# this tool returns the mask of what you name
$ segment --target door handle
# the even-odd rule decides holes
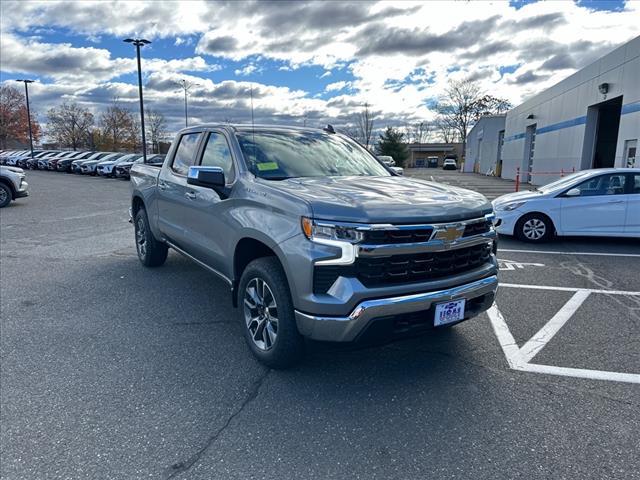
[[[185,193],[185,197],[191,200],[195,200],[196,198],[196,193],[191,191]]]
[[[607,203],[624,203],[624,200],[611,200]]]
[[[165,182],[163,181],[159,181],[158,184],[158,188],[161,190],[165,190],[167,186]]]

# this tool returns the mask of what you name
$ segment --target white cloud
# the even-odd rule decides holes
[[[218,57],[248,63],[234,72],[237,77],[258,73],[268,59],[277,62],[281,83],[287,85],[287,72],[311,65],[325,68],[318,78],[328,78],[336,67],[345,67],[352,78],[331,83],[324,90],[334,96],[326,100],[313,97],[319,93],[253,83],[256,89],[255,107],[264,118],[295,119],[295,115],[346,120],[366,101],[384,121],[432,118],[433,114],[425,105],[442,94],[449,79],[473,76],[486,91],[517,103],[527,96],[549,86],[623,42],[638,35],[637,20],[640,16],[640,2],[627,2],[622,12],[595,11],[574,2],[537,2],[517,9],[504,2],[253,2],[238,9],[238,3],[193,2],[118,2],[117,7],[107,2],[4,2],[0,5],[2,36],[1,71],[27,73],[53,79],[55,86],[38,86],[42,100],[55,93],[91,103],[114,93],[135,97],[135,86],[116,81],[121,75],[136,72],[134,58],[114,58],[106,47],[79,47],[66,43],[48,43],[29,34],[47,35],[62,27],[78,34],[102,39],[105,46],[112,36],[139,35],[150,39],[169,38],[182,47],[195,43],[193,57],[169,60],[145,57],[142,64],[150,87],[149,98],[170,109],[179,107],[179,99],[170,84],[170,78],[185,78],[184,71],[205,73],[220,68],[210,60]],[[194,113],[205,121],[225,111],[225,118],[242,119],[247,110],[246,83],[216,78],[217,84],[204,77],[192,80],[202,85],[193,91]],[[499,68],[514,65],[515,72],[501,75]]]
[[[339,81],[332,83],[328,84],[325,88],[325,92],[339,91],[342,90],[351,85],[351,82],[345,81]]]

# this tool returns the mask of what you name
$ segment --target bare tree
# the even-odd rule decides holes
[[[103,145],[113,151],[124,150],[135,150],[139,145],[139,135],[140,129],[139,124],[134,115],[127,109],[121,106],[117,98],[114,98],[111,105],[103,112],[100,118],[101,134]]]
[[[88,145],[90,136],[91,129],[94,123],[94,118],[92,113],[86,108],[80,106],[76,103],[68,103],[64,102],[61,106],[52,108],[47,113],[47,134],[55,139],[57,143],[66,147],[70,147],[74,150]]]
[[[456,129],[452,124],[448,117],[439,115],[435,121],[435,125],[439,138],[445,143],[452,143],[456,141],[458,137]]]
[[[152,149],[153,153],[159,153],[159,141],[166,133],[167,124],[164,115],[160,112],[156,110],[152,110],[148,109],[146,112],[146,124],[148,135],[152,145]]]
[[[370,148],[372,133],[373,132],[374,118],[373,112],[369,108],[369,104],[365,103],[362,111],[357,114],[356,121],[357,134],[361,143],[364,147],[368,149]]]
[[[407,138],[410,143],[425,143],[428,141],[432,128],[432,124],[426,121],[422,121],[417,123],[407,125],[406,130],[406,134]]]
[[[476,82],[467,79],[458,81],[450,81],[446,93],[437,107],[440,132],[449,136],[451,128],[455,131],[463,144],[463,152],[466,151],[466,138],[469,130],[481,116],[490,114],[501,113],[508,110],[513,106],[506,100],[485,94]]]
[[[470,80],[463,80],[457,81],[450,81],[442,100],[436,107],[443,124],[454,129],[459,135],[463,144],[462,152],[466,151],[466,139],[468,131],[477,118],[477,105],[483,94],[478,84]]]

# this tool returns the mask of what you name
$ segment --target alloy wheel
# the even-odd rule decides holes
[[[8,193],[6,189],[2,188],[0,188],[0,205],[5,203],[7,201]]]
[[[139,218],[137,222],[136,235],[136,244],[139,256],[143,258],[146,256],[146,227],[143,218]]]
[[[531,218],[524,223],[522,229],[525,237],[530,240],[539,240],[545,235],[546,231],[546,227],[545,223],[541,220],[537,218]]]
[[[275,343],[278,331],[278,314],[276,301],[272,291],[266,282],[259,278],[253,278],[248,283],[244,295],[244,314],[247,328],[254,344],[261,350],[266,351],[271,349]]]

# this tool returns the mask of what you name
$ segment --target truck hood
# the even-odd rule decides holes
[[[403,224],[454,221],[480,217],[492,211],[491,203],[481,194],[467,190],[437,183],[399,176],[388,177],[354,176],[352,177],[318,177],[296,178],[279,181],[265,181],[277,189],[281,189],[309,203],[312,209],[314,218],[346,222],[363,223],[392,223]]]

